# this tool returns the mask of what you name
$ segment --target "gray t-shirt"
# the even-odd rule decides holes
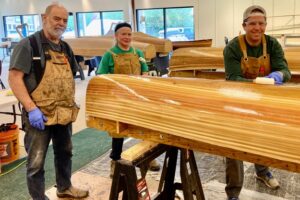
[[[32,64],[32,61],[33,53],[29,38],[28,37],[23,39],[14,47],[14,49],[12,55],[10,59],[10,65],[9,69],[17,69],[23,72],[24,72],[24,81],[28,92],[32,92],[37,86],[37,83],[35,75],[35,70]],[[62,43],[58,44],[52,43],[51,41],[47,40],[49,46],[52,50],[61,52],[63,49],[70,50],[66,52],[69,59],[70,64],[73,74],[75,74],[76,73],[78,69],[78,65],[76,61],[73,53],[71,49],[71,48],[63,48]],[[34,33],[34,37],[36,37],[38,49],[39,49],[41,60],[41,66],[45,68],[45,58],[41,42],[41,31],[37,31],[39,32]]]

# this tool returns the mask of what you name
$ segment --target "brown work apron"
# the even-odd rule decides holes
[[[43,76],[39,84],[35,90],[31,94],[31,96],[36,105],[42,112],[46,116],[48,120],[44,125],[54,125],[58,124],[65,125],[76,120],[78,113],[79,109],[75,102],[75,84],[71,68],[67,58],[64,53],[48,50],[47,52],[52,58],[46,61],[45,71]]]
[[[137,75],[141,75],[141,65],[139,59],[139,57],[136,52],[135,48],[134,47],[134,52],[132,53],[117,54],[111,51],[108,51],[112,54],[114,62],[114,74],[120,74]]]
[[[263,51],[263,55],[257,58],[255,57],[248,57],[247,54],[247,50],[245,40],[245,35],[240,35],[238,39],[239,39],[239,41],[240,47],[243,53],[243,57],[241,59],[241,64],[242,72],[245,78],[250,79],[254,79],[257,77],[261,77],[265,76],[269,74],[271,69],[270,62],[270,57],[268,53],[267,55],[267,48],[265,36],[262,37]]]

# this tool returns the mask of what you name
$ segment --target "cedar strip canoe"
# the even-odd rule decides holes
[[[211,153],[289,170],[300,173],[300,153],[299,149],[300,143],[300,85],[292,84],[279,86],[275,85],[259,85],[252,83],[231,82],[220,80],[146,77],[119,75],[103,75],[92,78],[87,86],[86,103],[87,126],[96,128],[103,127],[101,120],[108,121],[111,126],[115,124],[126,124],[117,127],[119,132],[126,135],[152,141]]]
[[[173,50],[173,46],[172,42],[168,39],[163,39],[155,37],[152,36],[141,32],[133,32],[133,41],[146,43],[151,44],[153,44],[157,53],[167,54]]]
[[[195,69],[185,70],[184,68],[183,70],[171,71],[168,74],[169,77],[173,77],[192,78],[197,78],[216,79],[220,79],[225,80],[225,71],[220,69],[214,70]],[[292,76],[290,81],[288,82],[293,83],[300,83],[300,73],[298,72],[292,72]]]
[[[189,67],[202,68],[206,69],[209,68],[213,69],[224,68],[223,53],[223,48],[210,47],[191,47],[189,48],[180,48],[174,51],[171,58],[170,63],[170,71],[182,70],[185,66]],[[285,56],[287,60],[290,71],[300,72],[300,47],[290,47],[284,49]]]
[[[211,68],[209,69],[224,68],[223,52],[223,48],[200,47],[190,47],[188,48],[180,48],[174,51],[170,60],[170,65],[169,70],[172,71],[184,70],[184,68],[188,68],[192,67],[196,69],[202,69],[200,68],[206,69]]]
[[[79,55],[88,57],[95,56],[101,56],[108,50],[114,46],[114,41],[113,37],[104,36],[102,37],[92,37],[76,38],[72,38],[64,39],[71,47],[74,52],[75,55]],[[156,51],[154,45],[148,43],[138,42],[132,41],[132,46],[139,49],[143,51],[146,60],[150,60],[156,56]]]
[[[173,43],[173,50],[175,50],[179,48],[196,47],[211,47],[212,45],[212,39],[204,39],[200,40],[186,41],[175,41],[171,42]]]

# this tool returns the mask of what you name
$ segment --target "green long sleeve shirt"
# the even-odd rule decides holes
[[[111,52],[106,52],[103,56],[99,65],[97,72],[97,74],[113,74],[114,72],[114,63],[113,56]],[[127,51],[125,51],[120,48],[117,45],[112,48],[109,50],[117,54],[134,53],[134,51],[133,47],[129,47],[131,48]],[[148,72],[148,67],[146,63],[141,61],[140,60],[141,67],[141,71],[144,72]],[[144,58],[144,55],[142,51],[138,49],[135,49],[137,55],[140,57]]]
[[[242,72],[241,63],[241,59],[243,56],[243,54],[239,44],[238,37],[233,38],[223,50],[225,68],[226,80],[243,81],[252,81],[252,80],[244,78]],[[271,72],[278,71],[283,72],[283,82],[287,82],[291,78],[291,74],[288,68],[287,62],[284,56],[284,53],[282,48],[278,41],[274,38],[270,36],[266,35],[267,48],[267,52],[270,56]],[[255,47],[251,47],[246,41],[247,53],[248,57],[255,57],[257,58],[263,55],[263,49],[262,45]]]

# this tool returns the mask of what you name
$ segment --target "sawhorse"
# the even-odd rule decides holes
[[[163,169],[158,189],[158,193],[151,198],[157,200],[175,199],[175,190],[182,190],[184,195],[185,200],[193,200],[195,195],[197,200],[205,200],[203,191],[196,163],[193,151],[178,148],[160,144],[142,153],[140,157],[128,160],[122,159],[116,162],[115,170],[112,183],[110,195],[110,200],[117,200],[120,192],[123,191],[122,200],[139,200],[139,193],[137,187],[138,180],[135,167],[139,167],[141,170],[141,174],[142,178],[145,178],[149,162],[162,154],[166,152]],[[180,165],[181,183],[174,183],[178,153],[180,150]],[[134,146],[129,149],[136,148]]]

